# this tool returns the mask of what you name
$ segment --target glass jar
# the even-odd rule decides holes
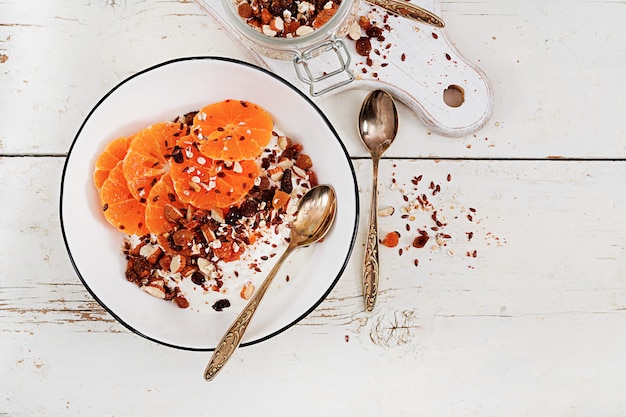
[[[349,68],[350,62],[350,54],[342,38],[348,31],[356,16],[359,4],[357,0],[343,0],[334,15],[321,27],[308,34],[291,38],[277,37],[271,37],[252,27],[239,16],[235,0],[221,0],[228,19],[237,31],[254,49],[271,58],[281,60],[292,60],[298,78],[309,86],[310,96],[319,96],[353,81],[355,76]]]

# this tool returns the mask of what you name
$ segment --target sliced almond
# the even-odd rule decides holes
[[[292,143],[291,139],[286,136],[279,136],[277,140],[277,143],[280,149],[283,150],[284,150],[292,145]]]
[[[379,210],[378,211],[378,216],[381,217],[385,217],[390,216],[394,214],[395,210],[393,206],[387,206],[389,207],[382,208]]]
[[[180,220],[184,218],[183,214],[179,209],[174,206],[170,204],[165,204],[164,209],[164,217],[168,222],[175,223]]]
[[[224,215],[222,209],[218,208],[211,208],[210,215],[211,213],[211,218],[220,224],[225,222],[225,220]]]
[[[171,273],[178,273],[182,271],[186,265],[186,260],[184,256],[178,254],[173,257],[172,257],[169,268]]]
[[[348,34],[349,38],[355,41],[359,39],[361,36],[361,28],[358,22],[359,21],[354,21],[350,26]]]
[[[294,164],[293,160],[289,158],[283,157],[282,156],[279,160],[278,164],[276,165],[284,170],[291,168]]]
[[[142,290],[151,295],[157,298],[164,299],[165,297],[164,282],[161,278],[157,280],[153,280],[147,285],[141,287]]]
[[[210,227],[208,224],[203,224],[200,228],[200,230],[203,236],[207,242],[210,242],[216,239],[216,236],[214,232]]]
[[[241,298],[247,300],[254,294],[255,288],[254,284],[249,281],[244,284],[240,293]]]
[[[197,264],[200,271],[202,272],[207,276],[211,276],[212,274],[215,270],[216,269],[214,264],[208,260],[204,258],[198,258],[197,260]]]

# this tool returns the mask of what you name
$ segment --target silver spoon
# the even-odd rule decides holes
[[[378,291],[379,269],[377,209],[378,187],[378,167],[380,158],[394,140],[398,130],[398,116],[396,107],[391,95],[381,90],[375,90],[368,95],[363,103],[359,116],[359,131],[362,141],[369,150],[372,157],[373,171],[372,194],[364,265],[363,286],[363,294],[366,311],[371,312],[375,305]]]
[[[290,238],[288,246],[260,286],[225,334],[217,346],[205,370],[204,377],[208,382],[213,379],[223,367],[239,345],[248,326],[258,306],[285,259],[296,249],[317,242],[327,234],[334,220],[336,211],[336,194],[332,186],[320,185],[309,190],[299,201],[296,216],[290,226]]]

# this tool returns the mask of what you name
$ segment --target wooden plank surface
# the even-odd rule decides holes
[[[461,52],[486,72],[494,88],[495,100],[494,114],[488,125],[478,133],[465,138],[450,139],[430,133],[407,108],[401,108],[401,136],[388,155],[403,156],[518,158],[522,157],[623,158],[626,154],[626,127],[619,116],[626,105],[626,97],[621,86],[626,54],[622,41],[626,35],[622,22],[626,14],[622,1],[584,2],[553,1],[548,5],[539,0],[521,3],[451,1],[442,3],[442,13],[447,21],[447,30]],[[157,2],[118,1],[83,3],[55,0],[42,5],[33,0],[0,3],[0,51],[5,57],[0,65],[0,112],[7,115],[12,108],[20,109],[0,131],[0,152],[13,154],[32,153],[60,154],[66,152],[82,121],[89,111],[107,91],[125,78],[152,65],[180,56],[215,55],[245,58],[245,52],[193,2],[169,0]],[[344,137],[352,155],[365,155],[354,126],[358,107],[366,92],[355,91],[329,98],[320,104]]]
[[[65,255],[58,220],[58,187],[63,158],[44,158],[4,158],[0,160],[0,189],[11,191],[0,226],[2,241],[0,304],[2,374],[11,376],[0,381],[1,409],[11,415],[92,413],[103,415],[188,412],[211,404],[211,412],[230,416],[257,412],[263,415],[317,415],[321,412],[374,415],[391,410],[397,415],[614,415],[624,411],[624,362],[619,360],[626,346],[623,329],[626,324],[626,288],[624,281],[626,250],[626,197],[619,191],[626,169],[624,162],[432,161],[385,160],[381,168],[381,204],[395,207],[393,216],[381,218],[381,231],[400,231],[403,255],[395,248],[382,248],[380,301],[373,315],[363,313],[359,277],[364,238],[362,232],[347,271],[329,297],[304,321],[272,340],[241,350],[217,382],[207,385],[200,376],[208,354],[173,350],[142,339],[117,324],[84,290]],[[419,228],[432,232],[434,210],[450,238],[433,239],[422,249],[409,247]],[[414,212],[415,219],[400,216],[416,194],[411,179],[422,174],[417,193],[428,193],[432,208]],[[357,175],[368,183],[370,165],[368,160],[355,160]],[[369,197],[369,186],[361,186],[361,199]],[[430,182],[441,185],[433,197]]]

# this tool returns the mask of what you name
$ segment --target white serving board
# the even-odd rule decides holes
[[[355,77],[354,81],[314,98],[316,100],[354,88],[384,89],[416,113],[429,129],[446,136],[459,137],[471,134],[484,126],[492,114],[493,94],[489,81],[483,72],[464,58],[454,46],[444,29],[437,28],[412,20],[392,15],[380,8],[361,1],[358,12],[358,16],[365,15],[381,23],[388,14],[386,24],[392,28],[384,31],[385,40],[381,43],[372,38],[372,49],[379,49],[380,55],[371,52],[372,65],[367,65],[365,57],[357,54],[354,41],[347,37],[343,37],[350,60],[349,67]],[[197,0],[199,4],[245,48],[251,62],[279,75],[311,96],[310,86],[299,79],[292,61],[278,60],[258,53],[248,41],[240,37],[226,17],[221,0]],[[451,86],[458,91],[463,90],[463,103],[455,108],[444,102],[444,91]],[[315,66],[326,68],[330,72],[338,67],[338,58],[333,52],[316,58]],[[440,15],[439,0],[413,0],[414,3]]]

